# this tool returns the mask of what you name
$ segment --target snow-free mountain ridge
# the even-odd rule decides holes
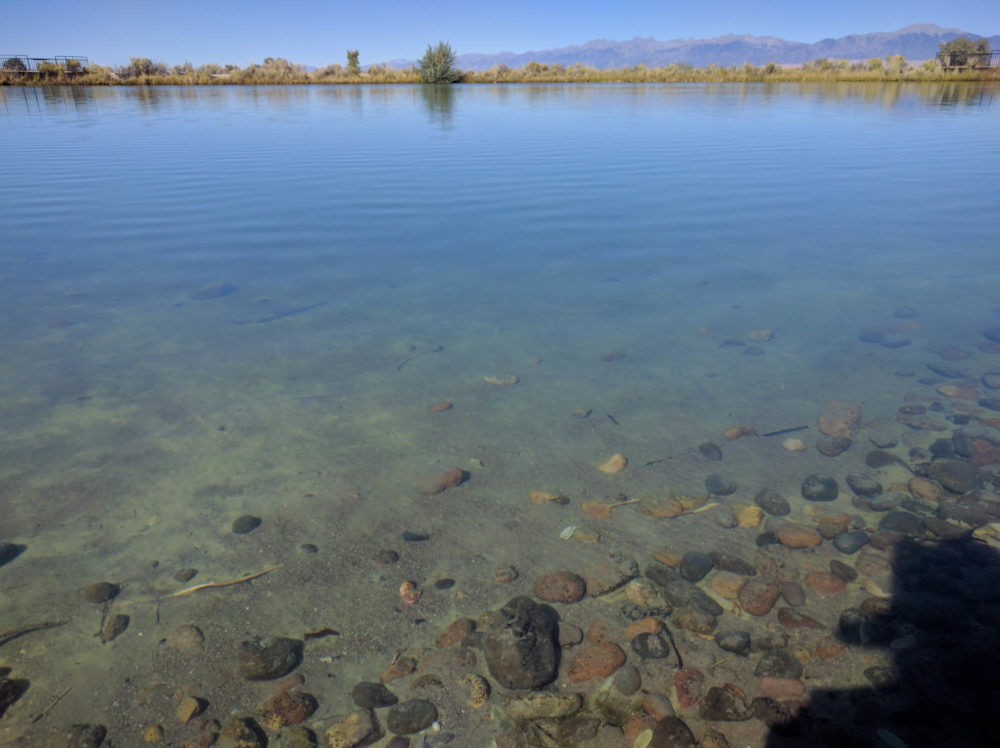
[[[457,55],[457,66],[463,70],[482,71],[500,64],[516,69],[530,62],[567,65],[578,63],[598,69],[631,67],[640,64],[656,67],[679,63],[701,67],[711,64],[731,66],[746,63],[761,65],[771,62],[788,66],[822,58],[860,60],[891,55],[903,55],[907,60],[918,61],[934,58],[940,43],[962,36],[981,38],[980,34],[928,24],[914,24],[895,31],[864,34],[853,34],[835,39],[823,39],[814,43],[795,42],[776,37],[730,34],[709,39],[674,39],[667,41],[638,37],[625,41],[599,39],[558,49],[530,51],[522,53],[500,52],[495,54],[467,53]],[[395,60],[388,63],[391,67],[405,68],[415,64],[415,60]],[[993,49],[1000,49],[1000,36],[990,36],[989,40]]]

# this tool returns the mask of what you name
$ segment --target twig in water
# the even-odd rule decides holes
[[[276,565],[265,570],[242,577],[238,579],[222,582],[209,582],[198,584],[164,596],[162,599],[181,597],[204,589],[217,588],[231,586],[255,579],[282,567],[284,565]]]
[[[71,689],[73,686],[69,686],[62,691],[53,701],[49,706],[33,718],[30,720],[31,724],[35,724],[45,717]]]
[[[44,622],[1,633],[0,634],[0,645],[4,644],[22,635],[38,631],[65,625],[66,622]]]

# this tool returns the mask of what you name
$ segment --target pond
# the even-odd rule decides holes
[[[520,594],[549,600],[561,619],[561,670],[546,681],[583,693],[590,716],[611,672],[620,652],[637,671],[644,693],[668,699],[696,736],[717,728],[735,745],[767,742],[765,720],[720,721],[677,696],[676,662],[630,644],[626,626],[649,615],[669,627],[676,650],[708,689],[733,684],[749,699],[760,694],[760,651],[743,658],[717,645],[716,632],[780,633],[802,666],[774,670],[810,690],[872,687],[871,665],[895,669],[894,649],[850,643],[838,629],[844,611],[891,593],[893,548],[907,538],[934,544],[953,533],[990,547],[1000,443],[1000,204],[1000,87],[944,84],[818,84],[0,88],[5,177],[0,182],[0,503],[0,634],[49,622],[2,647],[9,678],[23,684],[0,726],[0,739],[44,742],[75,724],[102,725],[117,743],[136,744],[154,726],[178,745],[225,727],[233,714],[255,719],[273,738],[282,722],[262,706],[290,667],[250,680],[241,642],[280,636],[300,642],[292,666],[320,707],[307,721],[321,742],[357,707],[353,686],[383,678],[401,700],[428,700],[437,712],[425,744],[487,745],[498,735],[542,729],[497,707],[507,692],[485,648],[434,645],[453,620],[480,621],[480,644],[496,634],[496,610]],[[797,585],[816,628],[779,625],[776,607],[755,615],[742,579],[719,554],[739,557],[775,584]],[[707,622],[672,596],[664,575],[682,576],[723,608]],[[636,703],[590,724],[615,746],[640,708]],[[976,474],[968,486],[932,469],[938,457]],[[846,554],[831,527],[877,539]],[[918,527],[884,539],[890,513],[912,516]],[[803,494],[827,477],[838,496],[816,502]],[[845,584],[828,579],[832,560],[861,575]],[[199,705],[188,722],[174,714],[185,695]],[[950,502],[985,514],[983,522],[941,507]],[[484,706],[472,703],[483,682],[494,692]],[[409,732],[380,708],[375,721]]]

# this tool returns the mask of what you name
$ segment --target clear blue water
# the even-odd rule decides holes
[[[742,487],[729,501],[748,501],[763,483],[794,497],[805,474],[863,468],[864,446],[844,454],[835,468],[812,448],[819,406],[831,398],[857,401],[870,427],[896,428],[901,445],[926,447],[934,434],[896,426],[894,412],[943,345],[965,349],[970,376],[1000,366],[1000,356],[979,350],[982,329],[999,325],[1000,89],[973,85],[691,85],[632,86],[272,87],[57,89],[1,88],[0,270],[0,487],[7,514],[1,538],[28,548],[5,572],[4,622],[36,609],[76,611],[78,589],[104,578],[127,584],[127,603],[181,588],[169,575],[187,565],[202,570],[191,582],[228,579],[283,563],[282,602],[241,589],[215,609],[194,595],[162,612],[163,626],[195,619],[231,636],[333,626],[351,638],[350,612],[363,605],[389,622],[372,640],[335,654],[371,680],[393,650],[418,637],[396,610],[398,583],[455,577],[459,596],[427,592],[421,613],[437,623],[497,606],[517,590],[492,581],[495,566],[515,564],[525,585],[539,572],[584,562],[594,547],[558,541],[561,528],[586,520],[574,505],[611,496],[702,492],[705,475],[719,470]],[[753,554],[753,538],[706,522],[674,534],[625,508],[602,532],[601,551],[627,548],[638,557],[663,546],[725,542]],[[777,440],[726,443],[721,430],[743,423],[766,431],[809,424],[806,453],[788,453]],[[466,485],[429,499],[417,489],[429,474],[456,466],[471,473]],[[912,341],[898,350],[860,342],[860,330],[881,325]],[[569,508],[528,502],[530,489],[560,490],[572,499]],[[628,455],[630,467],[611,479],[593,468],[615,451]],[[228,524],[245,512],[265,520],[250,536],[232,536]],[[368,556],[379,546],[401,550],[400,567],[373,567]],[[695,447],[711,439],[727,448],[722,466],[704,462]],[[751,330],[773,330],[762,355],[744,355]],[[399,543],[405,529],[431,532],[429,547]],[[58,678],[59,668],[35,652],[36,678]],[[19,568],[54,579],[44,588],[12,574]],[[247,630],[226,628],[254,600]],[[482,379],[519,376],[517,385],[495,386]],[[133,639],[128,657],[139,663],[145,652]],[[455,406],[442,414],[426,410],[443,399]],[[899,307],[913,307],[916,318],[894,317]],[[224,283],[226,294],[197,292]]]

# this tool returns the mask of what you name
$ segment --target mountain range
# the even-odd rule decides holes
[[[642,64],[653,68],[680,62],[698,67],[712,64],[731,66],[746,63],[761,65],[771,62],[788,66],[822,58],[861,60],[899,54],[911,62],[934,58],[939,44],[963,35],[978,39],[982,36],[952,28],[944,28],[931,24],[916,24],[895,31],[853,35],[810,43],[796,42],[774,37],[730,34],[709,39],[677,39],[666,41],[638,37],[625,41],[599,39],[568,47],[519,53],[501,52],[494,54],[469,53],[457,55],[456,64],[462,70],[483,71],[497,65],[519,68],[530,62],[567,65],[578,63],[598,69],[621,68]],[[395,68],[406,68],[415,64],[415,60],[393,60],[387,64]],[[1000,36],[987,37],[993,49],[1000,49]]]

